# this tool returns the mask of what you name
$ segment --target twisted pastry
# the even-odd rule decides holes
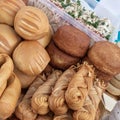
[[[7,85],[6,88],[2,94],[0,98],[0,117],[1,119],[5,119],[9,117],[14,111],[17,104],[17,102],[21,92],[21,85],[19,80],[13,72],[8,79],[7,81]]]
[[[14,69],[12,59],[6,54],[0,54],[0,96],[1,96],[6,87],[7,83],[7,81],[12,73],[13,71],[13,67]]]
[[[72,110],[78,110],[82,107],[87,96],[89,91],[93,84],[94,76],[94,71],[92,67],[93,66],[91,66],[86,63],[84,63],[84,65],[83,63],[77,72],[73,77],[70,83],[69,84],[65,94],[65,98],[68,105]]]
[[[55,115],[60,115],[64,114],[68,111],[68,107],[65,101],[65,92],[67,88],[70,81],[75,73],[75,72],[74,70],[69,68],[69,69],[66,70],[60,77],[57,81],[55,85],[51,95],[50,94],[49,101],[48,99],[50,109],[54,112]]]
[[[44,115],[48,113],[49,111],[48,102],[48,98],[52,91],[52,89],[55,84],[56,80],[60,77],[61,73],[61,71],[55,70],[56,71],[52,71],[54,72],[50,75],[45,83],[37,89],[32,98],[32,99],[31,103],[32,107],[35,111],[36,112],[41,115]]]
[[[34,113],[31,106],[31,100],[32,96],[36,90],[37,90],[39,86],[43,84],[46,79],[47,78],[43,75],[39,75],[31,85],[28,90],[26,94],[25,95],[22,100],[17,107],[15,113],[17,117],[21,120],[35,120],[36,116],[37,118],[37,113]]]
[[[104,88],[105,87],[101,87],[100,82],[96,81],[95,81],[94,85],[90,90],[87,98],[86,99],[84,104],[82,108],[80,108],[77,112],[76,110],[73,114],[73,120],[94,120],[95,118],[96,113],[98,108],[98,106],[100,102]]]

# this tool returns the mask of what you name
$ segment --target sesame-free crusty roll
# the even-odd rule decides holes
[[[6,88],[0,97],[0,117],[1,119],[5,119],[11,116],[12,114],[15,110],[17,103],[19,97],[21,92],[21,85],[19,80],[15,74],[13,72],[7,80],[7,84]]]
[[[102,83],[101,85],[101,82],[96,80],[94,83],[93,87],[91,88],[85,101],[83,106],[78,110],[73,113],[73,120],[95,120],[96,113],[98,108],[98,106],[102,98],[103,91],[105,90],[105,85],[104,87]]]
[[[83,63],[77,72],[72,78],[72,79],[69,84],[65,94],[65,98],[68,105],[72,110],[77,110],[81,108],[82,107],[87,96],[89,91],[93,84],[94,76],[94,72],[93,67],[89,65],[86,63],[84,63],[84,65]]]
[[[25,6],[25,3],[21,0],[0,0],[0,23],[9,24],[7,25],[13,26],[14,24],[14,19],[17,12],[24,6]]]
[[[72,68],[70,68],[65,71],[64,72],[57,81],[50,96],[49,97],[49,101],[48,99],[50,109],[54,112],[55,115],[62,115],[66,113],[67,113],[68,109],[68,107],[65,100],[65,92],[68,86],[68,85],[72,78],[75,73],[74,69]]]
[[[31,103],[33,110],[37,113],[41,115],[44,115],[48,113],[49,112],[48,99],[52,91],[53,86],[54,88],[55,83],[60,76],[62,72],[58,70],[54,70],[56,71],[52,71],[54,72],[48,77],[46,82],[36,90],[36,91],[33,95]]]
[[[17,34],[14,29],[10,26],[5,24],[0,24],[0,53],[4,53],[10,55],[11,55],[14,50],[19,43],[21,39]]]
[[[14,27],[17,33],[23,38],[27,40],[37,40],[43,37],[47,34],[48,34],[49,30],[49,22],[47,17],[45,13],[41,10],[35,7],[31,6],[25,6],[21,8],[17,13],[15,17],[14,23]]]
[[[38,88],[40,86],[46,81],[46,77],[43,75],[39,75],[31,85],[27,91],[25,95],[22,100],[18,105],[15,112],[16,116],[21,120],[35,120],[37,116],[37,113],[33,112],[31,105],[31,99],[34,93]]]
[[[25,74],[32,76],[36,76],[40,74],[46,67],[48,64],[50,60],[50,58],[46,50],[36,41],[22,41],[16,48],[13,53],[13,60],[16,67]]]

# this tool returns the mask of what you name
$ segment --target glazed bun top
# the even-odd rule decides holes
[[[0,0],[0,23],[4,23],[9,25],[12,26],[14,25],[14,20],[15,16],[19,9],[21,9],[24,5],[25,7],[25,3],[21,0]]]
[[[111,75],[117,75],[115,74],[120,73],[120,48],[116,45],[107,41],[100,41],[96,43],[90,48],[90,50],[88,52],[88,56],[90,60],[95,66],[95,67],[103,72],[104,72]]]
[[[72,26],[68,25],[63,25],[65,26],[62,26],[59,28],[58,29],[53,37],[53,39],[55,43],[59,48],[60,49],[69,54],[70,55],[77,57],[83,57],[86,53],[90,43],[90,38],[83,32],[79,30]]]
[[[50,60],[49,56],[45,49],[36,41],[24,41],[20,43],[16,48],[13,53],[13,60],[17,68],[24,73],[28,75],[34,76],[40,74],[45,68],[49,62]]]
[[[45,13],[39,9],[31,6],[26,6],[22,8],[21,8],[16,15],[14,23],[14,26],[16,31],[20,36],[26,40],[37,40],[45,36],[49,31],[49,22],[47,17]]]

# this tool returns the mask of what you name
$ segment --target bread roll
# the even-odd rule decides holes
[[[53,33],[52,27],[50,25],[50,29],[48,33],[43,37],[38,40],[37,40],[44,48],[48,45],[51,40]]]
[[[15,67],[14,70],[15,75],[16,74],[19,79],[21,83],[21,87],[24,88],[30,87],[28,86],[33,82],[36,77],[37,76],[32,76],[25,74]]]
[[[25,6],[24,2],[21,0],[0,0],[0,23],[4,23],[9,25],[12,26],[14,25],[14,19],[17,12],[24,6]]]
[[[21,85],[19,80],[15,74],[13,72],[10,77],[8,79],[7,86],[0,98],[0,108],[1,106],[0,113],[0,117],[1,119],[5,119],[11,116],[12,114],[15,110],[17,103],[19,97],[21,92]]]
[[[98,70],[99,70],[110,75],[115,75],[119,73],[120,73],[120,48],[116,45],[107,41],[100,41],[98,42],[97,42],[92,46],[88,52],[88,56],[90,60]]]
[[[58,48],[56,46],[52,40],[49,45],[48,45],[46,49],[51,59],[50,63],[53,67],[58,68],[64,70],[71,66],[72,65],[76,64],[79,60],[79,58],[78,57],[74,57],[65,53]]]
[[[13,60],[17,68],[24,73],[28,75],[34,76],[40,74],[45,68],[49,62],[50,60],[49,56],[45,49],[36,41],[24,41],[22,42],[18,45],[14,51],[13,56]]]
[[[11,55],[11,54],[20,41],[21,39],[16,33],[13,28],[9,26],[4,24],[0,24],[0,53],[5,53],[9,55]]]
[[[43,37],[47,34],[48,34],[49,30],[49,22],[47,17],[45,13],[39,9],[35,7],[30,6],[26,6],[22,8],[17,12],[17,13],[15,17],[14,26],[17,33],[23,38],[27,40],[37,40]]]
[[[62,26],[59,28],[58,29],[55,34],[54,33],[53,39],[57,47],[70,55],[77,57],[83,57],[86,53],[90,43],[90,38],[83,32],[79,30],[72,26],[68,25],[63,25],[65,26]]]

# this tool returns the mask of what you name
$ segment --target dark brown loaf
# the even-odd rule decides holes
[[[78,62],[79,60],[79,58],[77,57],[73,57],[65,53],[58,48],[56,46],[52,40],[51,42],[46,49],[47,49],[47,51],[51,59],[50,64],[54,67],[61,69],[63,69],[63,70],[68,68],[70,66]]]
[[[90,48],[90,50],[88,52],[88,56],[90,60],[98,70],[99,70],[110,75],[117,75],[115,74],[120,73],[120,48],[116,45],[107,41],[100,41],[96,43]]]
[[[73,56],[79,57],[83,57],[86,53],[90,43],[90,38],[83,32],[79,30],[74,27],[67,25],[65,25],[59,28],[58,29],[54,36],[53,35],[53,39],[57,47],[58,47],[65,52]]]

